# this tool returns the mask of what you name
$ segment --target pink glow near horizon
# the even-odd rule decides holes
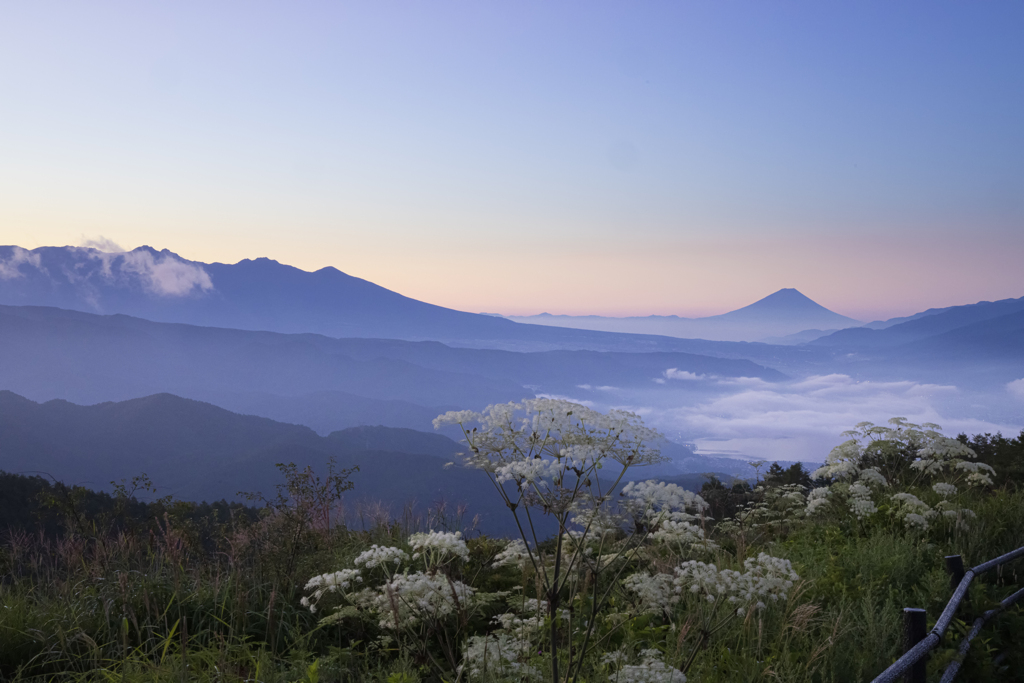
[[[263,256],[309,271],[330,266],[415,299],[459,310],[526,316],[545,312],[557,315],[597,315],[617,317],[657,315],[700,317],[721,314],[746,306],[780,289],[792,287],[830,310],[864,322],[914,314],[927,309],[1024,296],[1024,277],[1013,265],[1016,253],[979,242],[918,247],[918,257],[910,261],[902,244],[878,255],[870,248],[819,240],[816,249],[783,244],[773,251],[755,245],[739,251],[731,243],[696,245],[693,262],[682,269],[673,263],[680,248],[645,251],[624,244],[617,253],[551,254],[528,256],[516,250],[484,260],[444,249],[386,247],[383,241],[368,240],[358,249],[300,247],[299,243],[263,242],[240,251],[236,245],[208,239],[188,244],[148,239],[144,242],[157,249],[167,248],[188,260],[230,263]],[[13,242],[28,248],[69,243],[59,238],[48,244],[32,242],[27,235]],[[138,245],[126,233],[107,237],[128,250]],[[72,244],[82,244],[87,238],[81,235]]]
[[[128,248],[147,243],[206,263],[264,256],[308,270],[331,266],[417,299],[461,310],[507,314],[714,315],[747,305],[783,287],[793,287],[831,310],[863,321],[911,314],[922,309],[1024,296],[1024,118],[1023,3],[886,3],[651,3],[395,3],[113,4],[55,5],[43,1],[11,4],[0,23],[0,86],[4,93],[0,147],[0,242],[28,246],[71,244],[102,234]]]

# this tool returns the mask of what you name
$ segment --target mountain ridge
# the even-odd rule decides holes
[[[416,300],[330,266],[309,272],[266,257],[243,259],[234,264],[192,262],[167,249],[159,250],[146,245],[128,252],[110,253],[84,247],[41,247],[30,251],[11,245],[0,247],[0,304],[49,306],[94,313],[121,313],[150,320],[239,329],[293,333],[312,332],[329,336],[434,340],[476,347],[537,349],[546,348],[633,348],[660,343],[657,339],[610,335],[637,334],[638,330],[602,330],[550,324],[551,318],[535,321],[460,311]],[[665,316],[652,318],[669,327],[638,331],[644,337],[706,337],[716,340],[753,341],[765,337],[782,336],[813,328],[828,329],[860,323],[831,312],[793,290],[781,290],[739,310],[698,320],[690,335],[683,335],[671,325],[692,319]],[[802,312],[799,320],[780,321],[785,310]],[[789,291],[803,299],[796,308]],[[789,307],[778,305],[783,298]]]
[[[625,317],[552,315],[548,313],[532,316],[509,316],[510,320],[522,323],[609,332],[662,335],[688,339],[695,338],[717,341],[772,341],[814,329],[834,329],[861,326],[860,321],[836,313],[822,306],[794,288],[784,288],[741,308],[725,313],[707,317],[687,318],[674,315],[631,316]]]

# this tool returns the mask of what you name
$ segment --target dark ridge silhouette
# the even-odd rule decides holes
[[[482,515],[482,528],[495,534],[515,531],[506,510],[481,471],[458,466],[446,467],[465,448],[443,435],[371,425],[341,430],[322,437],[305,427],[235,413],[204,403],[168,394],[83,406],[58,399],[40,404],[8,391],[0,391],[0,470],[20,474],[39,474],[97,490],[110,490],[110,484],[145,472],[158,487],[157,495],[169,495],[188,500],[237,500],[239,491],[260,491],[270,496],[281,479],[275,463],[293,463],[323,472],[329,458],[335,458],[339,467],[360,467],[352,477],[355,487],[345,498],[351,514],[357,505],[380,502],[398,515],[406,504],[421,509],[442,500],[453,506],[467,504],[469,516]],[[699,488],[700,475],[682,478]]]

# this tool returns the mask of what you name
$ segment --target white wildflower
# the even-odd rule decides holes
[[[864,519],[878,510],[871,498],[872,494],[871,490],[865,485],[858,481],[849,487],[850,502],[849,500],[850,510],[860,519]]]
[[[524,542],[520,539],[513,539],[495,558],[492,567],[496,568],[506,566],[514,566],[522,569],[526,567],[530,561],[530,554],[528,549]]]
[[[772,601],[785,600],[794,582],[799,579],[788,560],[776,558],[761,552],[757,558],[748,558],[744,564],[745,573],[727,569],[719,570],[715,565],[694,561],[684,562],[675,569],[676,578],[672,581],[677,595],[687,592],[704,595],[708,602],[724,600],[738,608],[755,603],[761,603],[765,597]]]
[[[512,677],[521,681],[539,677],[539,672],[533,667],[521,662],[530,656],[530,644],[507,634],[500,633],[484,636],[474,636],[469,639],[464,650],[464,659],[459,671],[467,669],[471,680],[488,674],[498,677]]]
[[[875,468],[872,467],[861,470],[858,477],[859,481],[869,485],[875,485],[883,487],[888,486],[888,483],[884,476]]]
[[[936,517],[938,513],[911,493],[902,492],[892,495],[890,499],[896,504],[895,509],[897,516],[901,518],[907,527],[913,529],[926,530],[929,526],[928,520]]]
[[[300,600],[300,604],[314,613],[317,611],[319,601],[327,592],[337,592],[346,593],[353,584],[363,582],[359,570],[351,569],[346,569],[337,572],[327,573],[312,577],[303,588],[307,591],[313,591],[311,595]]]
[[[825,487],[819,487],[811,490],[807,498],[806,513],[809,515],[814,514],[828,505],[829,488]]]
[[[438,620],[472,604],[475,589],[461,582],[450,579],[442,573],[430,574],[416,572],[409,574],[397,574],[376,591],[367,591],[351,597],[362,607],[377,612],[381,628],[391,629],[411,627],[423,620]]]
[[[533,484],[548,479],[555,479],[561,470],[561,465],[557,460],[538,458],[523,460],[518,460],[499,466],[495,470],[495,476],[498,482],[503,483],[513,481],[519,484]]]
[[[687,679],[683,673],[661,661],[661,653],[656,650],[644,650],[641,654],[641,663],[636,665],[627,665],[620,667],[614,679],[620,683],[685,683]]]
[[[394,547],[381,546],[374,544],[370,549],[361,553],[355,558],[354,563],[357,566],[364,566],[368,569],[378,566],[383,566],[389,563],[398,565],[404,560],[408,560],[408,554],[400,548]]]
[[[717,544],[705,538],[704,529],[689,522],[670,520],[659,523],[656,531],[651,534],[651,538],[656,542],[668,544],[674,544],[695,549],[699,546],[703,550],[713,550],[717,548]]]
[[[903,518],[904,522],[908,528],[914,529],[925,530],[929,529],[929,524],[925,517],[916,513],[907,513]]]
[[[666,612],[679,600],[679,596],[674,593],[673,586],[673,576],[668,574],[660,573],[652,575],[645,573],[634,573],[623,580],[624,587],[637,595],[643,612],[658,614]]]
[[[468,560],[469,550],[460,532],[449,532],[431,531],[426,533],[416,533],[411,535],[408,540],[410,546],[414,552],[413,559],[418,559],[423,556],[428,567],[435,567],[445,562],[451,555],[464,561]]]

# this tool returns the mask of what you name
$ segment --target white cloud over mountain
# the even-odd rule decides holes
[[[214,290],[212,279],[202,265],[186,261],[169,252],[159,253],[147,248],[125,251],[113,241],[102,237],[84,241],[80,248],[68,248],[78,256],[77,260],[64,262],[49,270],[45,267],[40,253],[13,246],[6,257],[0,257],[0,280],[23,278],[32,270],[36,270],[55,284],[60,284],[61,277],[78,290],[80,295],[99,309],[101,287],[117,287],[137,285],[147,292],[166,297],[180,297]]]
[[[201,291],[208,291],[213,289],[211,278],[201,266],[180,260],[170,255],[155,256],[149,251],[137,250],[123,254],[124,259],[121,265],[121,272],[136,275],[145,287],[151,292],[166,296],[185,296],[197,289]]]
[[[24,264],[37,269],[42,269],[40,256],[20,247],[13,247],[10,256],[5,259],[0,257],[0,280],[9,280],[25,276],[21,268]]]

